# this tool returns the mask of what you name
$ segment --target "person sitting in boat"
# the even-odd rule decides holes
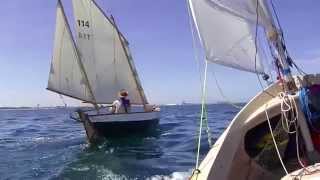
[[[123,89],[123,90],[120,91],[119,94],[121,104],[121,108],[123,108],[125,113],[129,113],[131,110],[131,104],[129,99],[128,98],[128,93],[127,91]]]

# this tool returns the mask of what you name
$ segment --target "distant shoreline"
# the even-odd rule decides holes
[[[76,107],[70,106],[66,107],[62,106],[50,106],[52,107],[48,106],[50,107],[0,107],[0,110],[28,110],[43,109],[52,109],[67,108],[78,108]]]
[[[23,106],[21,107],[0,107],[0,110],[27,110],[44,109],[52,109],[69,108],[77,108],[81,107],[84,108],[81,106],[66,106],[68,107],[62,106],[54,106],[40,107],[31,107]],[[171,103],[173,104],[168,103],[170,104],[161,104],[158,106],[184,106],[201,105],[201,103],[193,103],[177,104]],[[222,105],[227,104],[231,104],[227,102],[217,102],[215,103],[207,103],[207,105],[217,105],[221,104]],[[247,103],[245,102],[234,102],[233,104],[241,105],[245,105]]]
[[[201,103],[189,103],[177,104],[171,103],[169,104],[162,104],[159,106],[188,106],[197,105],[201,105]],[[212,103],[206,103],[206,105],[228,105],[231,103],[227,102],[216,102]],[[244,105],[248,103],[246,102],[232,102],[232,104],[240,105]]]

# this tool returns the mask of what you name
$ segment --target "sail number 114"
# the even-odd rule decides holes
[[[89,21],[81,20],[77,20],[79,27],[85,27],[89,28],[90,26],[90,25]]]

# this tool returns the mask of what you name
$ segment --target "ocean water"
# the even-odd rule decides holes
[[[184,106],[165,106],[161,107],[161,120],[155,136],[147,137],[132,137],[108,139],[101,144],[94,146],[89,146],[86,141],[85,132],[81,124],[71,119],[69,116],[73,109],[32,109],[0,110],[0,179],[21,179],[25,180],[30,179],[77,179],[147,179],[151,180],[164,179],[187,179],[195,165],[196,153],[197,134],[199,119],[200,105],[186,105]],[[228,105],[220,104],[208,106],[208,116],[210,128],[214,142],[227,126],[238,110]],[[202,158],[208,152],[209,148],[206,134],[202,137],[201,154]]]

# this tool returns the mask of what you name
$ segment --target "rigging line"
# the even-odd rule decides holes
[[[255,64],[255,73],[257,77],[261,88],[263,93],[265,93],[271,96],[272,97],[276,97],[267,91],[265,91],[265,89],[262,83],[258,73],[257,70],[257,63],[258,47],[258,31],[259,15],[259,0],[257,0],[256,7],[256,15],[257,13],[256,17],[255,32],[255,54],[254,58]]]
[[[207,100],[206,102],[208,94],[207,87],[205,87],[206,89],[205,88],[204,101],[204,111],[203,120],[205,121],[206,129],[208,143],[210,148],[213,147],[212,138],[212,133],[211,135],[208,119],[208,115]]]
[[[269,105],[265,104],[265,108],[264,109],[266,116],[269,128],[273,142],[275,146],[276,151],[281,164],[286,174],[289,174],[286,168],[286,166],[285,166],[280,153],[278,147],[278,146],[275,139],[272,128],[271,124],[267,110],[267,106]]]
[[[271,0],[271,6],[275,16],[277,24],[279,28],[281,33],[281,37],[284,42],[285,42],[285,40],[283,36],[283,29],[280,23],[279,17],[276,10],[274,5],[273,0]]]
[[[280,97],[282,99],[281,104],[281,115],[282,113],[281,120],[284,116],[286,119],[287,127],[289,126],[288,124],[288,120],[286,114],[288,111],[292,110],[292,102],[290,98],[287,94],[281,92]],[[273,132],[267,109],[268,104],[265,104],[265,108],[264,109],[266,116],[270,132],[278,157],[283,168],[286,174],[288,174],[288,172],[283,161],[277,145]],[[257,39],[258,29],[259,13],[258,9],[259,3],[259,1],[257,0],[257,4],[256,11],[257,15],[256,24],[256,29],[255,33],[256,37],[255,36],[256,52],[255,61],[256,63],[257,49]],[[284,103],[287,107],[287,109],[283,109],[283,105]],[[283,38],[282,34],[282,29],[281,29],[280,29],[282,40]],[[298,156],[299,163],[301,163],[299,155]],[[259,76],[257,75],[258,78],[260,83],[261,83]],[[288,100],[289,100],[290,104],[287,102],[285,101]],[[298,151],[297,149],[297,155],[299,152]],[[278,24],[279,22],[277,18]],[[281,26],[279,26],[280,28],[281,28]],[[289,129],[288,129],[289,131],[291,130]],[[298,131],[297,128],[296,131]],[[284,130],[286,131],[285,128]],[[272,3],[272,0],[271,1]],[[297,145],[298,147],[298,144]]]
[[[267,62],[268,57],[267,55],[267,51],[270,51],[270,45],[268,40],[267,42],[267,46],[268,44],[267,48],[266,46],[261,48],[261,53],[263,56],[264,61],[267,67],[268,75],[270,75],[271,81],[271,82],[275,82],[275,80],[274,76],[272,72],[272,60],[270,65],[268,61]],[[272,52],[270,52],[272,57],[273,57]],[[269,50],[266,49],[268,48]]]
[[[307,75],[307,73],[303,70],[301,69],[303,68],[301,68],[296,64],[297,63],[292,60],[292,63],[300,74],[303,75]]]
[[[62,95],[60,93],[59,96],[63,104],[64,104],[64,108],[67,109],[67,104],[64,99]]]
[[[214,144],[213,145],[212,139],[213,139],[209,125],[208,118],[208,110],[207,112],[208,108],[206,106],[205,109],[205,117],[206,127],[206,131],[208,138],[207,136],[208,143],[210,148],[212,148]]]
[[[225,95],[220,85],[220,83],[219,83],[215,73],[213,69],[212,74],[213,75],[216,85],[216,86],[222,98],[224,98],[227,103],[228,104],[238,109],[239,109],[243,108],[231,102],[229,98],[225,96]]]
[[[295,100],[293,95],[286,94],[282,92],[279,95],[279,96],[281,100],[281,116],[282,126],[284,131],[289,134],[296,134],[296,157],[297,155],[298,162],[302,168],[306,168],[306,167],[303,163],[300,157],[299,144],[299,125],[297,121],[298,121],[299,114],[298,107]],[[285,118],[286,126],[286,128],[283,123],[283,118]],[[294,130],[291,131],[290,128],[293,123]],[[290,113],[290,120],[286,113]],[[284,104],[287,107],[285,108],[284,109]]]
[[[284,33],[283,34],[283,29],[281,25],[279,17],[277,11],[273,2],[273,0],[271,0],[271,6],[275,16],[276,17],[276,21],[281,33],[281,39],[285,45],[286,43],[285,39],[283,35]],[[304,73],[306,76],[307,72],[306,74],[305,71],[300,67],[292,60],[291,60],[293,64],[299,73],[303,75]],[[288,56],[290,57],[289,53],[286,47],[285,50],[285,51],[287,55]]]
[[[202,93],[202,102],[201,109],[200,124],[199,128],[198,145],[197,150],[196,165],[196,169],[200,168],[199,167],[199,160],[200,154],[201,142],[202,130],[203,122],[205,111],[205,99],[206,89],[207,73],[208,62],[206,60],[205,63],[205,68],[204,77]]]
[[[188,18],[191,32],[192,36],[192,46],[194,51],[194,55],[197,66],[199,73],[200,86],[200,90],[202,90],[204,87],[206,82],[204,82],[202,81],[201,68],[200,64],[201,62],[199,56],[198,48],[196,46],[196,41],[195,30],[194,25],[192,20],[191,5],[189,0],[186,0],[186,5],[188,14]],[[204,108],[204,117],[206,125],[206,130],[208,137],[208,141],[210,148],[213,146],[211,133],[208,120],[207,108],[205,106]],[[207,91],[206,91],[202,98],[207,99]],[[207,66],[207,62],[205,59],[205,65],[206,67]],[[207,72],[205,72],[205,76],[207,76]],[[201,122],[202,120],[204,118],[201,118]]]

